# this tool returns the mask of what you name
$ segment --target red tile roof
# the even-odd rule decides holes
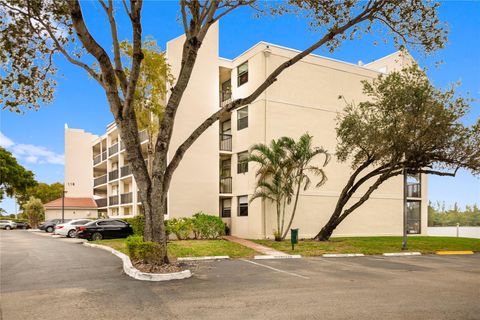
[[[83,197],[65,197],[64,200],[64,207],[67,208],[97,208],[96,202],[93,198]],[[62,198],[61,198],[54,200],[43,205],[47,208],[53,208],[62,207]]]

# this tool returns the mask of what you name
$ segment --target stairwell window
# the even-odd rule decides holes
[[[243,151],[245,152],[238,153],[237,164],[237,173],[247,173],[248,171],[248,160],[249,154],[248,156],[248,151]]]
[[[245,83],[248,82],[248,61],[244,62],[244,63],[237,67],[237,87],[239,87]]]
[[[240,216],[248,216],[248,196],[244,195],[246,196],[239,196],[238,199],[238,206],[237,215]]]
[[[222,199],[222,206],[221,217],[226,218],[230,218],[231,216],[231,198],[226,198],[228,199]]]
[[[237,131],[248,127],[248,106],[242,108],[237,110]]]

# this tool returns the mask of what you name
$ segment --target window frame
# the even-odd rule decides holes
[[[248,195],[242,195],[237,197],[237,216],[242,217],[248,217],[249,213],[249,206],[248,199]],[[242,206],[243,204],[243,208],[246,208],[246,214],[242,214],[241,212]],[[242,198],[244,197],[246,198],[246,202],[244,203],[240,203],[240,199]]]
[[[221,201],[221,212],[220,214],[221,218],[231,218],[232,200],[232,198],[223,198]],[[225,201],[226,200],[230,200],[230,205],[229,207],[225,207],[224,203]],[[224,214],[226,208],[230,209],[229,210],[229,214],[227,215]]]
[[[421,234],[422,228],[422,201],[420,200],[407,199],[407,213],[406,222],[407,234],[413,234],[413,235],[417,234]],[[418,211],[419,209],[418,219],[413,219],[409,218],[408,211],[408,203],[418,203]],[[408,227],[410,221],[418,222],[418,232],[410,232]]]
[[[243,151],[238,153],[237,154],[237,174],[243,174],[248,173],[249,170],[248,161],[249,163],[248,158],[249,154],[248,151]],[[246,159],[241,161],[240,160],[240,156],[246,154]]]
[[[248,105],[237,110],[237,131],[239,131],[243,129],[248,128],[249,122],[249,110]],[[245,110],[246,108],[246,115],[240,118],[240,113]],[[246,119],[246,121],[243,120]],[[245,122],[247,123],[244,123]]]
[[[237,66],[237,87],[239,87],[248,82],[249,78],[248,75],[249,71],[248,64],[248,60]],[[240,68],[244,66],[245,64],[246,66],[246,71],[240,72]],[[246,80],[245,78],[244,82],[241,82],[242,76],[243,76],[246,75]]]

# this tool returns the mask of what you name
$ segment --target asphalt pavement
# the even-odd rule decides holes
[[[132,279],[123,273],[120,259],[105,251],[83,246],[77,241],[54,238],[33,232],[19,230],[5,231],[0,231],[1,320],[28,319],[266,319],[475,319],[480,319],[480,255],[388,257],[375,256],[351,258],[317,258],[281,260],[235,260],[203,262],[194,268],[192,278],[167,282],[144,282]]]

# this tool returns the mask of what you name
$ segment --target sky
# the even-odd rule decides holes
[[[29,111],[24,114],[15,114],[5,110],[0,110],[0,145],[13,152],[20,164],[33,171],[38,181],[50,183],[63,181],[64,124],[72,128],[81,128],[98,135],[104,133],[107,124],[113,121],[104,93],[98,84],[89,78],[83,70],[68,63],[64,58],[59,56],[54,60],[59,69],[54,102],[35,111]],[[448,43],[445,48],[427,57],[418,52],[410,52],[420,65],[428,68],[428,76],[437,87],[446,88],[454,82],[461,82],[457,92],[475,99],[470,112],[462,121],[470,125],[480,117],[480,29],[480,1],[449,1],[443,3],[439,11],[441,19],[447,22],[450,31]],[[243,8],[229,14],[220,21],[220,56],[232,59],[260,41],[264,41],[300,50],[307,48],[322,35],[317,32],[308,30],[306,20],[292,16],[256,18],[250,9]],[[142,15],[143,35],[153,37],[163,50],[167,41],[182,34],[183,30],[179,22],[178,1],[145,1]],[[460,171],[455,178],[432,176],[428,179],[429,200],[434,201],[444,201],[449,205],[457,202],[462,206],[475,203],[480,204],[480,180],[465,171]],[[367,63],[396,51],[391,41],[383,42],[383,36],[374,33],[352,41],[346,41],[333,54],[324,49],[319,49],[314,53],[356,64],[360,60]],[[101,44],[110,49],[107,24],[98,2],[84,0],[82,4],[88,27]],[[126,17],[119,17],[119,39],[131,38]],[[0,203],[0,207],[11,213],[15,213],[14,200],[6,198]],[[440,66],[436,67],[436,61],[444,61]]]

